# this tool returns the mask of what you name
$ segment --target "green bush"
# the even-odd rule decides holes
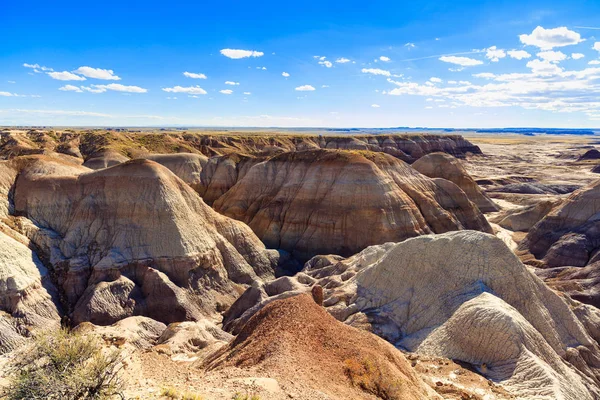
[[[118,350],[103,351],[101,343],[94,338],[71,333],[66,330],[60,330],[37,337],[31,346],[24,350],[21,358],[16,366],[16,373],[4,395],[7,400],[35,399],[70,400],[106,399],[120,394],[122,387],[120,376],[121,362],[122,358]]]

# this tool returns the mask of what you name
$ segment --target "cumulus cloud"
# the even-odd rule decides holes
[[[220,90],[219,92],[223,94],[229,95],[233,93],[233,91],[229,89],[224,89],[226,90]]]
[[[66,85],[64,86],[59,88],[58,90],[65,91],[71,91],[80,93],[84,91],[78,87],[73,85]]]
[[[579,59],[584,58],[585,56],[584,54],[580,53],[572,53],[571,56],[571,58],[576,60]]]
[[[587,63],[590,65],[600,65],[600,60],[593,60]]]
[[[343,57],[336,59],[335,63],[342,63],[342,64],[346,63],[351,62],[351,60]]]
[[[201,73],[195,73],[187,72],[187,71],[183,73],[183,75],[189,78],[196,79],[207,79],[207,77],[205,74]]]
[[[94,68],[87,66],[83,66],[74,71],[74,72],[78,74],[83,75],[89,78],[104,80],[120,80],[122,79],[114,74],[113,70],[110,70],[98,68]]]
[[[599,51],[600,51],[600,42],[595,42],[593,46],[593,49]]]
[[[282,76],[287,78],[288,76],[289,78],[290,74],[286,72],[282,72]]]
[[[244,95],[251,95],[251,92],[243,92]]]
[[[316,89],[311,85],[304,85],[295,88],[296,91],[315,91]]]
[[[360,71],[363,73],[371,74],[376,75],[380,75],[390,77],[391,75],[390,71],[380,69],[376,68],[364,68]]]
[[[219,52],[226,57],[233,59],[239,59],[253,57],[260,57],[264,55],[264,53],[262,52],[252,50],[230,49],[223,49]]]
[[[550,29],[546,29],[538,25],[532,32],[531,34],[525,34],[519,35],[520,41],[524,44],[538,47],[542,50],[550,50],[556,47],[561,47],[578,44],[583,41],[579,33],[570,30],[565,27],[561,27]]]
[[[15,96],[15,94],[8,92],[4,91],[0,91],[0,96],[6,97],[10,97]]]
[[[553,63],[557,63],[566,59],[567,58],[566,54],[565,54],[560,51],[545,51],[537,53],[537,56],[543,60]]]
[[[321,65],[322,65],[328,68],[331,68],[333,64],[330,61],[326,60],[322,60],[317,63]]]
[[[52,78],[57,80],[68,81],[82,81],[86,80],[86,78],[67,71],[62,71],[64,72],[48,72],[47,74]]]
[[[42,66],[36,63],[37,64],[31,64],[25,63],[24,62],[23,67],[34,69],[35,72],[40,73],[43,71],[53,71],[53,69],[48,67]]]
[[[531,68],[534,74],[545,75],[550,75],[558,73],[562,71],[562,69],[550,61],[544,60],[535,59],[535,60],[530,61],[525,65],[529,68]]]
[[[473,84],[467,81],[459,81],[457,85],[433,85],[408,81],[395,81],[389,77],[387,81],[396,86],[385,93],[391,95],[412,95],[430,98],[432,102],[442,102],[450,108],[463,106],[478,107],[520,107],[526,109],[534,109],[558,112],[583,112],[591,118],[595,115],[600,115],[600,86],[597,81],[600,71],[599,67],[572,71],[566,70],[553,63],[543,60],[535,59],[526,64],[532,71],[528,73],[511,73],[497,74],[487,73],[477,74],[476,77],[490,80],[482,84]]]
[[[531,54],[524,50],[511,50],[506,53],[511,57],[511,58],[519,60],[529,58],[531,57]]]
[[[430,80],[431,82],[436,83],[441,83],[443,82],[442,79],[435,77],[431,77]]]
[[[391,59],[389,57],[385,56],[380,56],[379,59],[380,61],[387,62],[391,61]]]
[[[225,81],[225,84],[228,85],[233,85],[231,86],[239,85],[239,82],[229,81]]]
[[[497,49],[497,46],[493,46],[486,49],[486,58],[492,61],[493,62],[497,62],[502,58],[506,57],[506,53],[505,50],[501,49]]]
[[[371,107],[374,108],[380,108],[380,105],[376,104],[372,104]]]
[[[404,46],[408,48],[409,49],[415,48],[417,46],[413,43],[409,42],[404,45]]]
[[[466,57],[456,56],[442,56],[438,59],[441,61],[454,64],[459,65],[463,67],[480,65],[484,63],[482,61]]]
[[[202,88],[198,86],[183,87],[181,86],[174,86],[176,87],[166,88],[162,88],[163,91],[171,93],[179,93],[196,94],[200,94],[204,95],[208,93]]]

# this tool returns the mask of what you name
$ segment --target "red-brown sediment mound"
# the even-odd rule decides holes
[[[307,385],[325,392],[334,398],[342,399],[371,398],[376,397],[386,399],[415,399],[436,398],[435,394],[418,378],[401,352],[388,343],[370,333],[359,330],[337,321],[307,295],[300,295],[271,303],[251,318],[233,342],[209,358],[206,364],[208,369],[216,369],[234,366],[244,368],[257,367],[274,374],[280,379],[301,380]]]

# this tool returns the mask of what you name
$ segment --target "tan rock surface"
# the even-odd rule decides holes
[[[498,207],[493,202],[479,187],[463,166],[459,160],[446,153],[437,152],[425,155],[412,164],[412,167],[421,173],[431,178],[442,178],[452,182],[462,189],[470,200],[475,203],[481,212],[491,212],[498,211]]]

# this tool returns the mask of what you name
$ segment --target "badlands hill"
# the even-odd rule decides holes
[[[491,232],[491,228],[476,206],[458,186],[445,179],[431,179],[419,173],[402,161],[385,154],[357,151],[313,150],[309,151],[284,153],[253,166],[236,184],[212,205],[218,212],[246,223],[268,247],[284,249],[301,259],[307,259],[315,255],[333,253],[347,256],[355,253],[370,245],[402,240],[422,234],[447,232],[451,230],[470,229]]]
[[[599,268],[595,199],[598,185],[590,168],[595,159],[579,159],[590,147],[547,144],[515,154],[493,142],[480,141],[486,153],[459,136],[413,135],[335,136],[175,132],[4,130],[0,138],[0,389],[10,369],[6,367],[35,335],[64,326],[102,338],[106,346],[126,349],[123,372],[128,379],[127,397],[159,398],[164,384],[197,391],[206,399],[229,400],[237,393],[259,393],[261,400],[355,398],[466,398],[600,399],[600,353]]]
[[[239,333],[252,315],[273,301],[309,291],[316,285],[324,289],[324,305],[327,311],[337,319],[353,326],[371,331],[400,347],[418,353],[445,357],[471,363],[484,376],[501,383],[513,393],[524,398],[563,399],[593,399],[599,397],[598,380],[600,376],[600,347],[584,325],[588,324],[592,333],[600,315],[596,309],[581,307],[576,315],[569,305],[526,268],[501,240],[489,234],[471,231],[464,231],[409,239],[403,242],[369,247],[358,254],[347,259],[320,256],[308,262],[303,271],[293,278],[285,277],[250,288],[232,307],[225,321],[225,328]]]

